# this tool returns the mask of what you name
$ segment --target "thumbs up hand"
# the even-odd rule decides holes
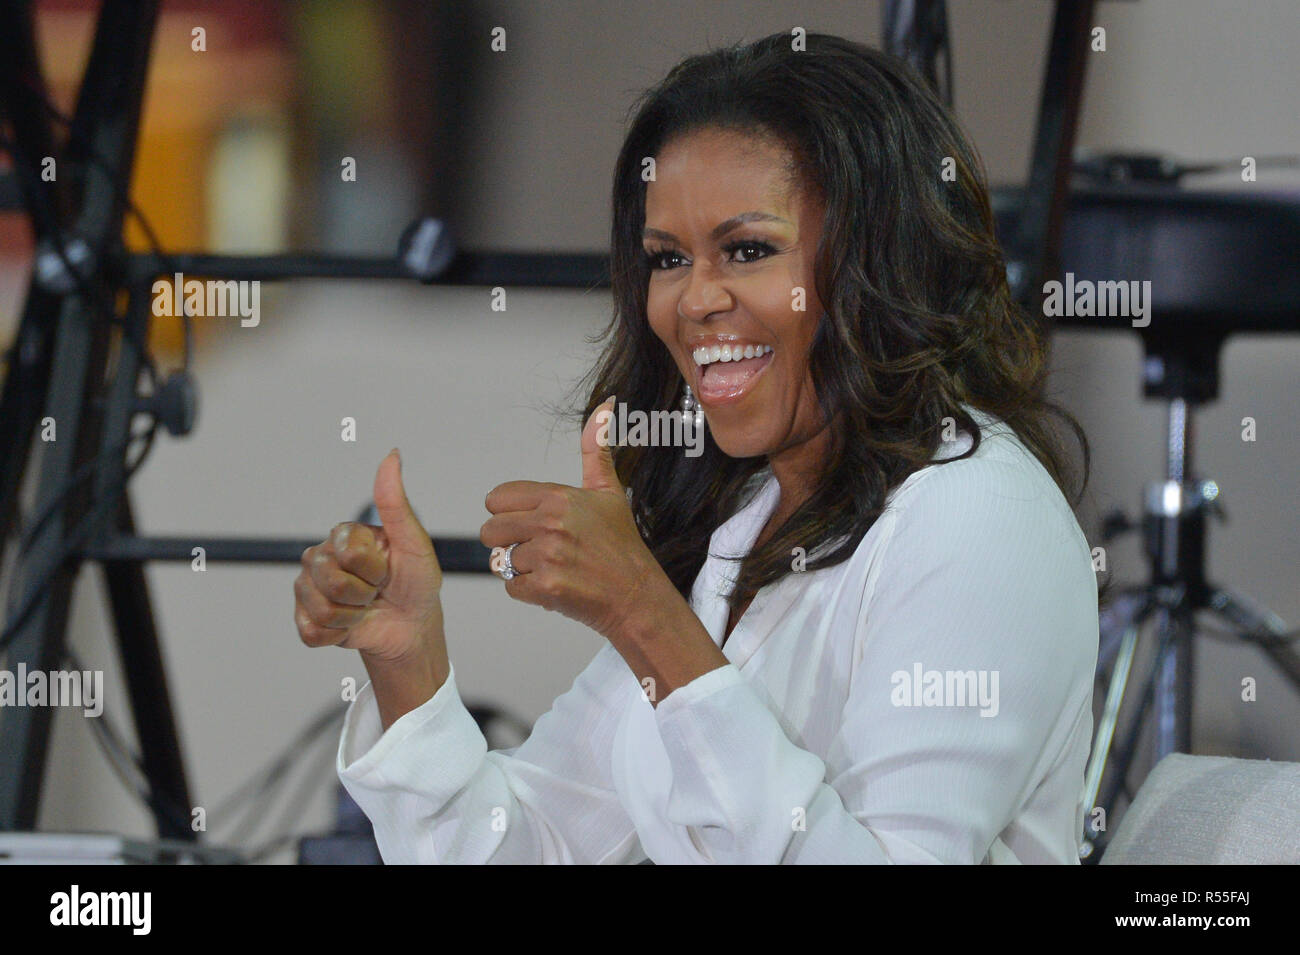
[[[402,484],[399,454],[394,449],[380,464],[374,483],[373,497],[382,524],[378,526],[348,521],[335,526],[327,540],[306,550],[302,556],[303,569],[295,583],[295,619],[301,640],[309,646],[334,645],[361,651],[368,662],[401,662],[443,641],[440,593],[442,574],[428,534],[416,518]]]
[[[610,447],[601,444],[598,439],[600,428],[614,413],[614,401],[611,396],[597,408],[587,422],[581,437],[582,469],[582,487],[586,490],[615,491],[626,500],[626,494],[617,476]]]
[[[480,540],[486,547],[503,548],[516,544],[510,559],[517,576],[504,584],[511,598],[560,612],[614,641],[633,616],[654,602],[650,595],[676,591],[642,539],[613,463],[611,449],[598,441],[599,432],[614,409],[612,396],[594,410],[581,435],[582,487],[517,480],[497,486],[486,496],[485,507],[494,515],[481,527]]]

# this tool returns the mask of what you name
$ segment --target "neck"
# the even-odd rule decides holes
[[[775,529],[811,496],[827,459],[832,435],[828,425],[807,441],[781,450],[769,456],[768,462],[780,488],[779,500],[764,530],[764,538],[768,529]]]

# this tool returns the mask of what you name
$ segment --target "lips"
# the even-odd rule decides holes
[[[707,406],[732,403],[740,400],[753,386],[756,379],[771,362],[774,354],[771,346],[731,339],[696,342],[690,352],[696,363],[697,377],[696,391],[701,403]]]

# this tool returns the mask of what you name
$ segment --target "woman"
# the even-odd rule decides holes
[[[780,35],[686,59],[642,99],[615,168],[612,264],[615,313],[584,409],[582,488],[516,480],[491,490],[482,534],[511,597],[568,615],[609,641],[517,750],[491,752],[459,698],[443,635],[438,562],[404,495],[396,452],[381,462],[374,489],[383,528],[343,524],[307,553],[296,588],[298,629],[305,643],[359,649],[371,680],[350,708],[340,744],[338,774],[369,817],[388,862],[1077,862],[1098,628],[1097,589],[1088,547],[1066,499],[1070,471],[1046,418],[1044,333],[1010,300],[980,164],[955,122],[918,77],[887,56],[834,36],[808,35],[806,51]],[[609,448],[602,439],[611,409],[695,408],[708,420],[703,454],[645,442]]]

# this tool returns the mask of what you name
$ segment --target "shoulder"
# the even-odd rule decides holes
[[[1021,549],[1050,545],[1086,554],[1090,550],[1071,508],[1052,476],[1009,426],[997,419],[972,409],[982,431],[979,446],[969,457],[961,458],[974,442],[966,432],[941,446],[933,463],[913,473],[890,494],[885,511],[892,523],[892,538],[904,529],[917,532],[942,530],[947,540],[967,538],[974,549],[1014,546]]]
[[[1070,629],[1096,627],[1097,580],[1092,568],[1090,547],[1069,504],[1048,472],[1008,426],[992,419],[982,424],[981,444],[969,458],[953,459],[971,447],[969,437],[936,454],[936,462],[914,473],[890,494],[885,510],[850,561],[843,585],[858,592],[859,618],[888,619],[897,613],[917,615],[950,628],[974,626],[977,615],[1000,626],[1018,621],[1036,631],[1051,622]],[[937,603],[953,610],[953,619],[942,618]]]
[[[945,459],[914,473],[891,495],[876,539],[855,556],[864,579],[857,617],[855,660],[874,651],[880,666],[923,657],[985,660],[987,667],[1018,675],[1046,700],[1065,694],[1073,699],[1090,688],[1095,658],[1098,620],[1097,585],[1088,544],[1067,501],[1048,472],[1007,426],[998,422],[982,428],[982,442],[970,458],[946,461],[970,445],[936,455]]]

